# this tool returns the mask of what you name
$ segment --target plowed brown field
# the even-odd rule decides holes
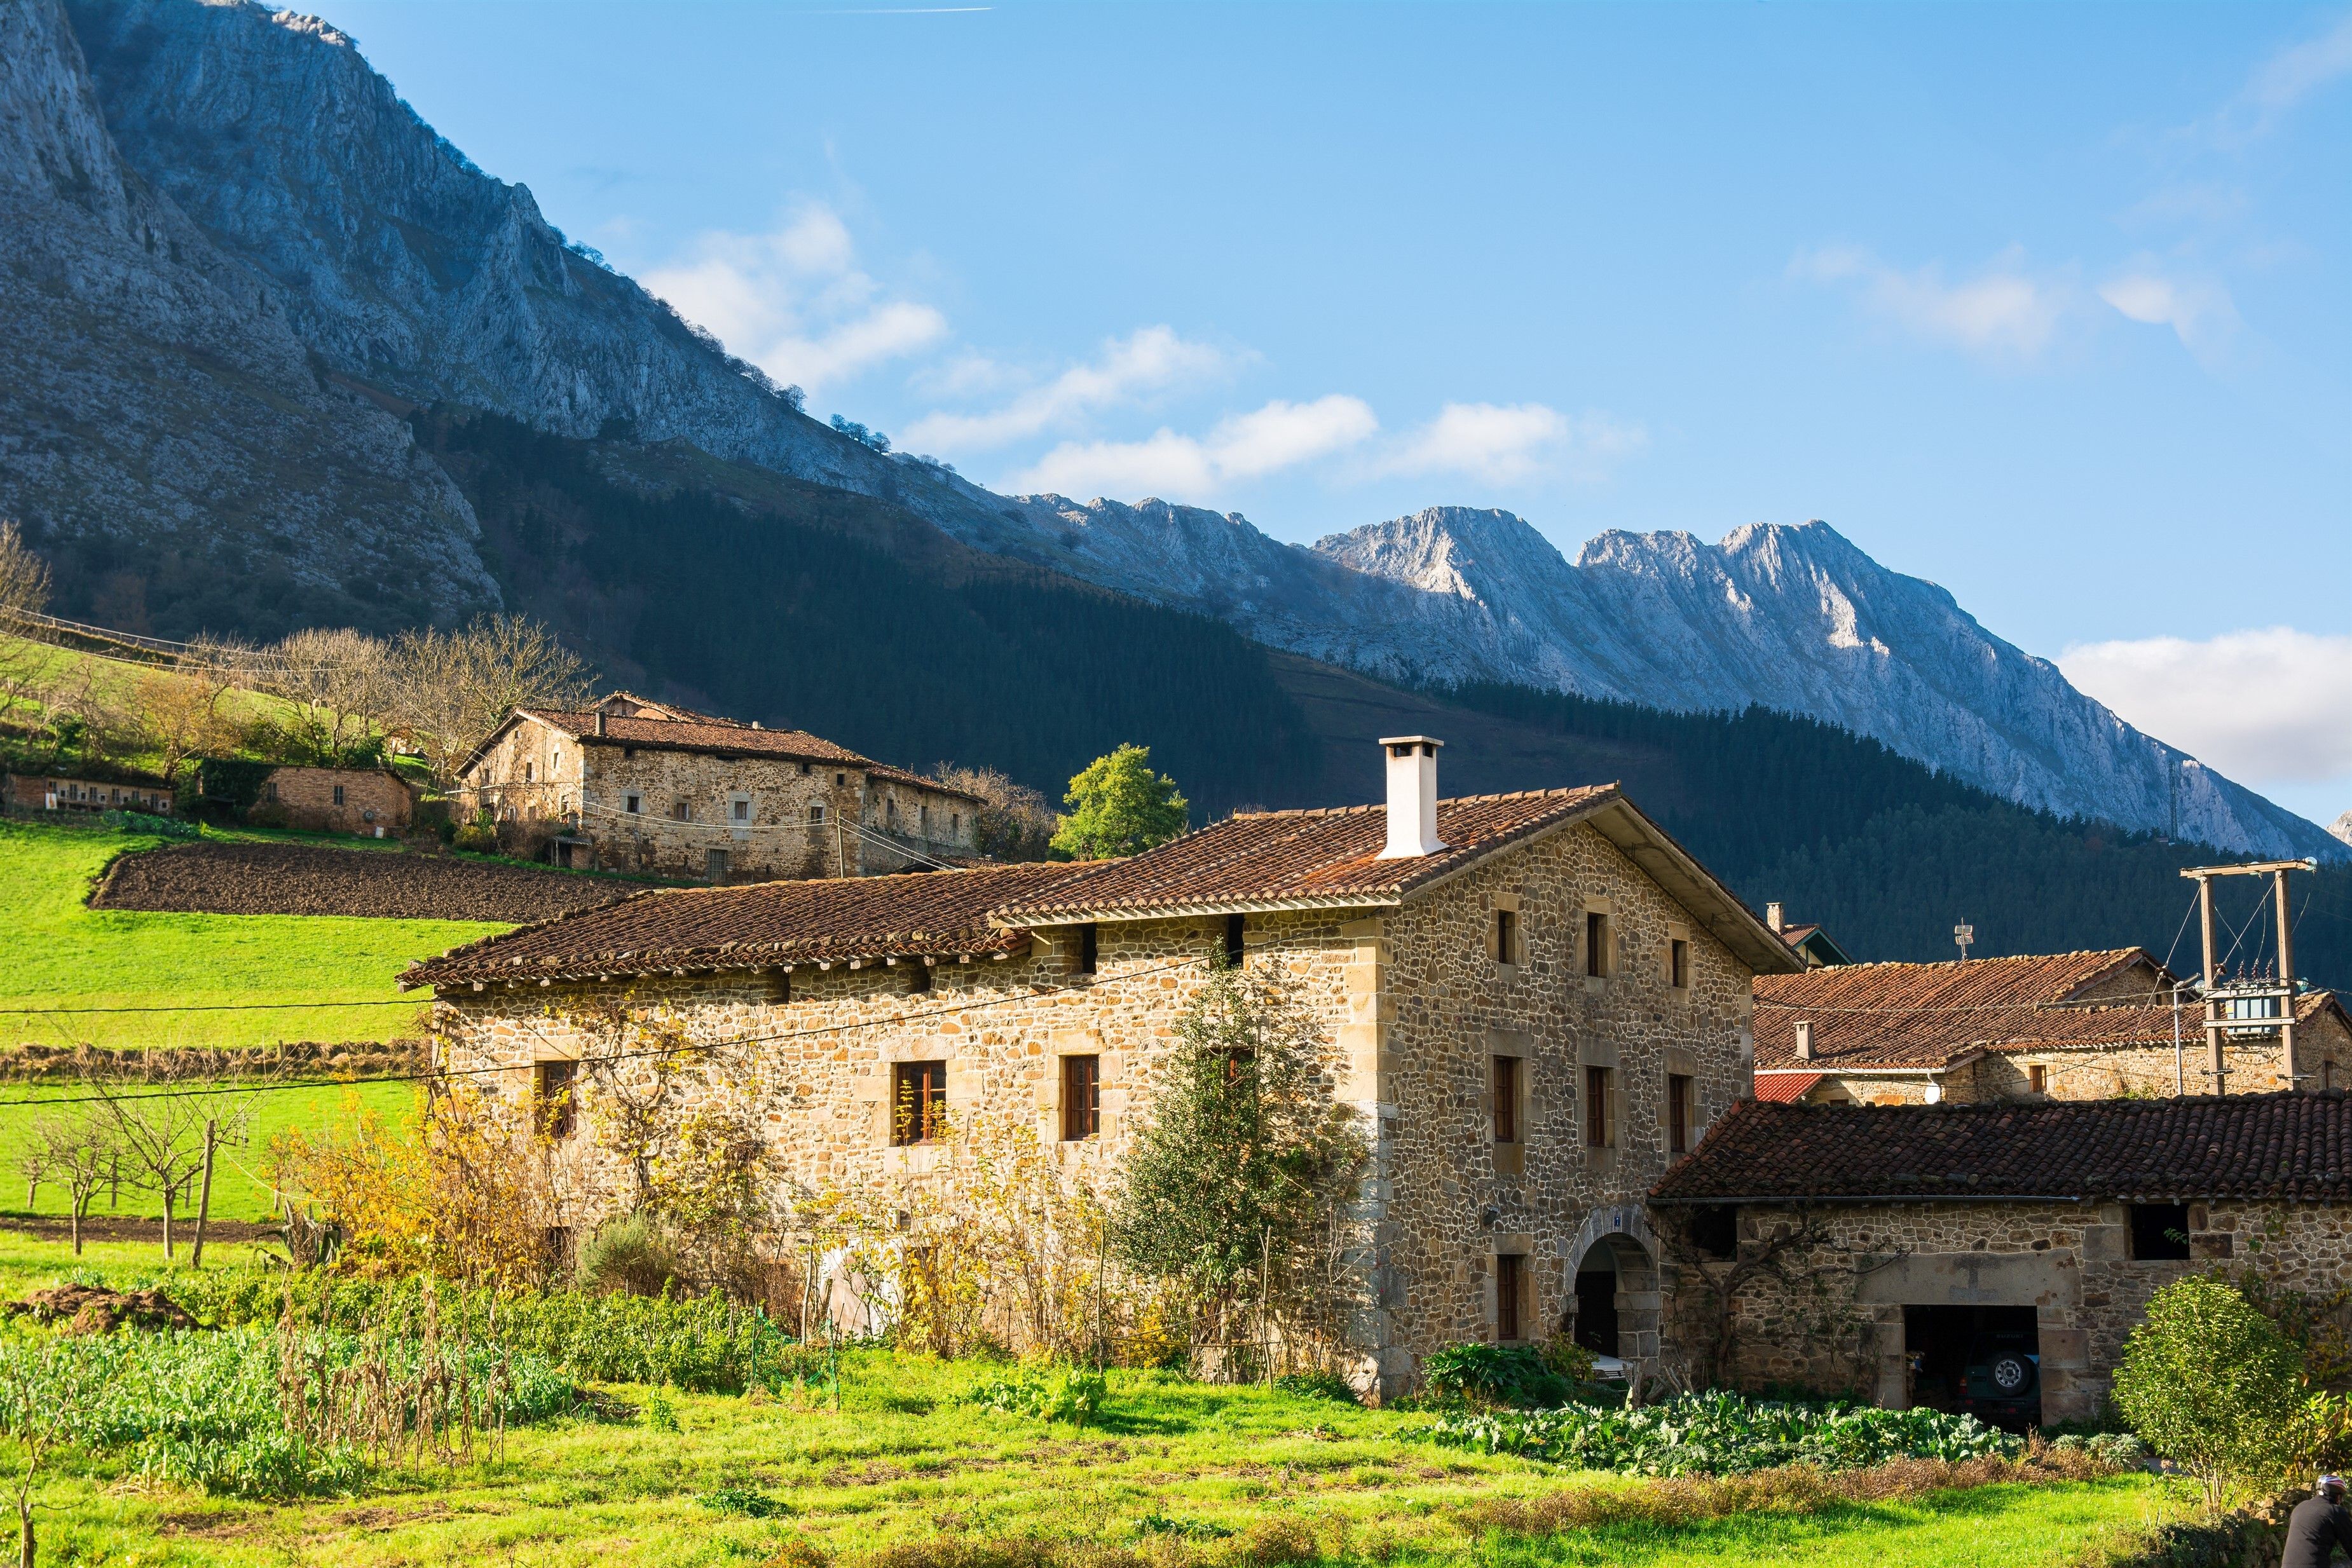
[[[609,904],[642,888],[640,883],[397,851],[345,849],[290,843],[203,842],[128,854],[115,861],[89,902],[93,908],[162,912],[363,916],[523,923]]]

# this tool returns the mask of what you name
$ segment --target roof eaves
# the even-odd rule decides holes
[[[1612,785],[1610,793],[1596,806],[1616,808],[1615,812],[1594,811],[1594,825],[1654,882],[1682,904],[1719,940],[1747,961],[1753,972],[1804,973],[1806,961],[1701,862]],[[1640,829],[1645,841],[1636,847],[1622,843],[1600,825],[1603,821],[1621,812]],[[1658,866],[1645,862],[1643,850],[1652,860],[1663,860],[1675,879],[1682,881],[1701,896],[1696,901],[1677,889]],[[1697,904],[1710,900],[1726,918],[1720,925]]]
[[[1024,929],[1054,925],[1097,923],[1232,914],[1300,912],[1349,909],[1381,909],[1397,907],[1401,899],[1393,894],[1374,892],[1359,894],[1266,898],[1198,899],[1180,901],[1046,906],[1033,904],[1011,906],[990,913],[992,925]]]

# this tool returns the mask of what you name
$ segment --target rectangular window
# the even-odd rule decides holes
[[[2136,1204],[2127,1206],[2132,1260],[2186,1260],[2189,1258],[2188,1206],[2180,1204]]]
[[[1585,1141],[1588,1146],[1597,1148],[1609,1147],[1612,1142],[1611,1070],[1601,1066],[1587,1066],[1584,1071],[1585,1102]]]
[[[1689,1075],[1669,1074],[1667,1080],[1668,1145],[1670,1154],[1679,1155],[1687,1153],[1691,1145],[1695,1112],[1694,1081]]]
[[[1505,1343],[1523,1340],[1524,1300],[1527,1270],[1525,1257],[1514,1254],[1501,1254],[1496,1257],[1497,1340]]]
[[[1507,966],[1518,963],[1517,927],[1517,914],[1511,910],[1496,910],[1495,914],[1495,955],[1497,961]]]
[[[928,838],[930,831],[929,806],[925,803],[919,806],[919,828],[921,835]]]
[[[1610,932],[1610,920],[1607,914],[1598,911],[1588,911],[1586,917],[1586,974],[1591,977],[1605,977],[1608,973],[1608,946]]]
[[[951,813],[950,821],[950,835],[951,840],[960,839],[961,831],[961,818],[960,813]]]
[[[905,1146],[934,1142],[944,1131],[947,1102],[945,1063],[942,1060],[898,1063],[892,1069],[892,1145]]]
[[[798,771],[803,776],[810,776],[813,771],[813,764],[804,761],[798,764]]]
[[[576,1127],[576,1063],[569,1061],[550,1061],[537,1063],[534,1070],[534,1117],[543,1136],[556,1139],[568,1137]]]
[[[750,801],[744,798],[737,798],[730,800],[731,820],[738,823],[747,823],[750,820]]]
[[[1097,1055],[1074,1055],[1063,1057],[1063,1097],[1062,1140],[1079,1141],[1098,1135],[1100,1113],[1100,1061]]]
[[[825,821],[825,806],[821,802],[811,803],[808,809],[808,820],[811,824],[821,826]]]
[[[345,786],[338,784],[332,787],[332,803],[337,806],[346,805]]]
[[[629,814],[642,814],[642,795],[632,791],[625,797],[625,811]]]
[[[2031,1064],[2027,1069],[2028,1092],[2038,1095],[2047,1092],[2047,1070],[2042,1064]]]
[[[1097,972],[1098,962],[1098,929],[1095,924],[1089,923],[1079,927],[1077,973],[1093,974]]]
[[[1669,962],[1669,979],[1672,988],[1686,989],[1690,983],[1689,959],[1690,956],[1690,944],[1686,939],[1676,938],[1670,941]]]
[[[932,987],[931,966],[919,960],[914,960],[909,967],[908,977],[908,990],[911,993],[928,992]]]
[[[1518,1110],[1522,1061],[1518,1057],[1496,1056],[1491,1060],[1492,1113],[1495,1143],[1512,1145],[1520,1142]]]
[[[279,788],[278,782],[274,779],[268,782],[265,788],[267,799],[273,803],[279,800]],[[79,798],[80,792],[78,784],[73,790],[74,797]]]
[[[1245,948],[1245,915],[1235,914],[1226,917],[1223,943],[1223,956],[1228,967],[1240,967],[1244,962]]]
[[[682,822],[691,821],[691,807],[689,802],[684,800],[678,800],[674,802],[671,812],[672,819]]]
[[[714,883],[723,882],[729,871],[729,852],[723,849],[713,849],[706,850],[706,878]]]

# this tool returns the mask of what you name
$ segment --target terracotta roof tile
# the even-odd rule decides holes
[[[2352,1199],[2352,1098],[2335,1092],[2157,1100],[1885,1107],[1744,1103],[1716,1123],[1695,1151],[1652,1190],[1652,1201],[1665,1203],[1889,1198],[1957,1201],[2036,1197],[2086,1200],[2180,1201],[2206,1198],[2260,1198],[2337,1203]]]
[[[1769,1103],[1785,1103],[1799,1102],[1827,1075],[1820,1073],[1775,1072],[1758,1076],[1755,1081],[1755,1097],[1759,1102]]]
[[[1008,906],[1003,919],[1053,920],[1216,905],[1326,904],[1339,906],[1385,904],[1499,847],[1618,799],[1616,785],[1451,799],[1438,802],[1438,836],[1449,848],[1433,855],[1392,860],[1378,858],[1386,840],[1386,810],[1380,806],[1238,814],[1131,859],[1105,862],[1087,876]]]
[[[872,777],[978,801],[982,797],[872,759],[809,732],[761,728],[709,716],[697,716],[691,720],[606,716],[604,734],[596,733],[596,713],[520,708],[519,712],[560,730],[583,744],[766,757],[854,768]]]
[[[2169,1004],[2068,1002],[2087,986],[2144,962],[2157,977],[2164,972],[2138,947],[1935,964],[1886,963],[1827,967],[1792,975],[1759,976],[1754,985],[1757,1062],[1759,1067],[1822,1066],[1853,1071],[1872,1066],[1942,1068],[1985,1051],[2087,1046],[2171,1036]],[[1808,1064],[1794,1055],[1794,1023],[1802,1019],[1813,1025],[1813,1056]]]
[[[672,970],[713,971],[763,969],[785,964],[871,958],[1012,954],[1026,947],[1027,933],[991,924],[990,913],[1003,904],[1086,873],[1088,863],[1023,862],[927,873],[651,891],[598,910],[572,915],[473,944],[414,966],[401,977],[404,988],[516,979],[578,979]]]

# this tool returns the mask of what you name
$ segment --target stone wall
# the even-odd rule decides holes
[[[416,796],[407,784],[382,769],[289,767],[273,768],[264,782],[260,803],[278,805],[286,810],[291,825],[307,830],[370,834],[380,828],[388,833],[406,827],[411,820]]]
[[[1601,1255],[1622,1263],[1621,1312],[1639,1354],[1658,1353],[1655,1250],[1640,1197],[1665,1169],[1664,1075],[1687,1069],[1696,1092],[1691,1138],[1746,1091],[1748,973],[1598,833],[1578,825],[1498,854],[1396,911],[1256,913],[1245,917],[1245,974],[1280,982],[1323,1042],[1331,1093],[1358,1112],[1373,1149],[1358,1214],[1363,1311],[1351,1328],[1359,1382],[1386,1396],[1412,1386],[1422,1354],[1497,1332],[1493,1260],[1499,1250],[1528,1259],[1523,1333],[1534,1338],[1561,1321],[1579,1262]],[[1095,974],[1076,974],[1076,929],[1042,929],[1016,959],[929,967],[929,988],[915,988],[912,965],[796,968],[785,977],[660,977],[602,987],[516,986],[444,997],[436,1021],[452,1067],[508,1067],[488,1080],[518,1104],[530,1094],[533,1062],[608,1053],[614,1043],[580,1020],[603,1000],[669,1013],[692,1041],[740,1047],[722,1082],[685,1084],[688,1099],[727,1098],[764,1126],[791,1180],[810,1190],[955,1177],[951,1147],[889,1144],[891,1065],[943,1060],[950,1110],[961,1116],[1028,1121],[1074,1173],[1101,1177],[1125,1155],[1153,1074],[1203,982],[1201,956],[1226,932],[1219,915],[1101,925]],[[1102,1134],[1077,1145],[1060,1144],[1061,1057],[1100,1057]],[[566,1141],[584,1223],[617,1205],[629,1179],[583,1130]],[[1498,1054],[1525,1062],[1521,1142],[1495,1143],[1490,1073]],[[1614,1075],[1612,1147],[1586,1150],[1580,1118],[1585,1065],[1607,1065]],[[1589,908],[1610,916],[1608,975],[1588,978],[1582,946]],[[1492,946],[1495,910],[1517,904],[1521,949],[1506,964]],[[1689,941],[1689,986],[1667,985],[1666,943]]]
[[[1929,1084],[1937,1085],[1946,1103],[2010,1100],[2074,1100],[2170,1097],[2182,1090],[2192,1095],[2214,1092],[2199,1010],[2191,1006],[2183,1011],[2184,1041],[2178,1057],[2171,1043],[1991,1052],[1942,1074],[1832,1071],[1805,1097],[1813,1103],[1841,1099],[1873,1104],[1927,1103]],[[2324,1009],[2296,1028],[2296,1065],[2306,1091],[2352,1088],[2352,1035],[2335,1009]],[[2228,1093],[2272,1093],[2287,1088],[2278,1037],[2273,1033],[2229,1037],[2224,1043]],[[2042,1089],[2034,1090],[2032,1069],[2041,1067]]]
[[[68,810],[98,811],[130,810],[168,816],[173,810],[175,791],[159,785],[91,781],[67,776],[33,776],[7,773],[0,775],[0,789],[5,789],[5,804],[21,810]]]
[[[2120,1203],[1961,1202],[1824,1205],[1808,1211],[1773,1204],[1740,1207],[1737,1231],[1741,1255],[1753,1258],[1776,1235],[1800,1231],[1809,1220],[1823,1230],[1821,1244],[1781,1253],[1781,1278],[1759,1270],[1734,1301],[1736,1354],[1729,1379],[1742,1386],[1796,1385],[1824,1393],[1854,1393],[1896,1409],[1911,1403],[1904,1307],[1948,1305],[2032,1307],[2039,1331],[2044,1421],[2095,1419],[2104,1409],[2114,1369],[2153,1291],[2189,1272],[2252,1265],[2280,1287],[2325,1293],[2352,1286],[2352,1212],[2326,1206],[2213,1202],[2188,1206],[2189,1261],[2136,1260],[2131,1255],[2129,1211]],[[1706,1295],[1679,1277],[1680,1257],[1669,1268],[1670,1330],[1686,1343],[1707,1333]],[[1660,1214],[1662,1228],[1679,1228],[1687,1210]]]

